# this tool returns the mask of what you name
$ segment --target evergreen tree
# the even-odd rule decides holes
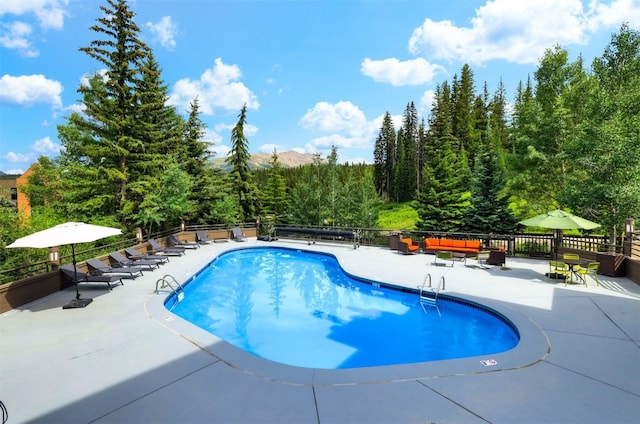
[[[326,190],[327,185],[324,180],[326,176],[324,171],[321,156],[315,153],[312,164],[301,167],[295,185],[290,189],[291,193],[288,216],[293,224],[304,225],[319,226],[324,224],[326,219],[330,215],[330,211],[327,205]]]
[[[462,68],[459,81],[454,75],[451,100],[452,104],[452,133],[458,142],[458,150],[465,150],[473,155],[478,147],[479,140],[474,133],[475,124],[473,118],[473,107],[475,99],[475,91],[473,73],[469,65],[465,64]]]
[[[135,97],[139,100],[138,115],[135,128],[131,128],[131,132],[139,142],[131,145],[127,154],[127,197],[125,202],[122,206],[122,212],[125,222],[137,213],[141,201],[149,191],[157,189],[159,181],[162,177],[167,165],[167,157],[172,158],[181,164],[185,162],[188,155],[183,151],[182,134],[183,120],[178,114],[174,107],[168,105],[168,88],[161,78],[161,70],[151,51],[144,60],[140,69],[141,79],[137,81]]]
[[[212,201],[216,196],[212,190],[214,174],[208,166],[208,161],[212,153],[209,149],[211,144],[203,140],[205,133],[206,126],[200,117],[200,110],[197,96],[190,104],[190,108],[188,118],[184,126],[184,130],[182,135],[184,155],[180,160],[184,164],[184,168],[193,180],[193,187],[190,198],[194,206],[192,218],[194,218],[201,223],[206,223],[205,217]]]
[[[140,28],[134,22],[135,14],[130,10],[125,0],[107,0],[108,6],[99,6],[105,16],[96,19],[97,23],[90,27],[92,31],[104,35],[105,39],[92,41],[89,47],[82,47],[80,50],[103,64],[106,68],[105,81],[102,89],[94,91],[92,86],[81,85],[78,91],[85,96],[86,117],[79,120],[80,128],[90,133],[101,146],[94,151],[85,152],[94,160],[94,166],[112,170],[106,173],[109,184],[105,187],[115,187],[118,196],[113,205],[118,209],[112,212],[118,214],[126,201],[128,176],[128,154],[142,142],[136,132],[137,120],[140,116],[139,103],[135,89],[140,77],[140,69],[149,52],[149,48],[139,39]]]
[[[379,195],[388,200],[391,196],[393,176],[395,166],[396,154],[396,148],[395,131],[391,116],[387,111],[384,116],[382,126],[379,134],[376,140],[374,150],[374,184]]]
[[[464,231],[479,233],[511,233],[515,227],[515,221],[509,209],[508,197],[504,194],[505,178],[497,153],[488,149],[478,155],[471,187],[470,207],[464,213],[462,227]]]
[[[508,126],[508,119],[506,90],[501,78],[497,89],[488,106],[488,130],[489,134],[487,138],[489,140],[493,150],[495,149],[502,152],[511,150],[511,141],[510,132]]]
[[[456,231],[461,228],[463,212],[468,206],[468,193],[462,184],[466,177],[460,171],[460,156],[456,155],[452,147],[453,143],[444,140],[437,152],[438,160],[432,162],[432,166],[426,168],[424,172],[424,182],[415,202],[419,218],[417,229],[425,231]]]
[[[405,109],[402,130],[398,134],[398,145],[402,145],[401,154],[398,158],[397,169],[398,167],[398,198],[400,202],[410,201],[415,199],[417,186],[417,180],[418,174],[417,167],[418,127],[418,118],[417,111],[413,102],[410,102]]]
[[[286,182],[284,178],[281,174],[281,165],[279,161],[276,149],[274,148],[271,159],[267,183],[263,191],[264,195],[264,213],[270,216],[269,222],[277,224],[286,220],[286,214],[288,207],[288,196]]]
[[[233,190],[237,197],[241,209],[239,219],[244,222],[249,219],[253,219],[257,210],[258,199],[257,188],[253,182],[249,166],[249,162],[250,156],[248,146],[248,141],[244,134],[244,127],[246,124],[246,114],[247,108],[245,104],[241,110],[238,121],[232,130],[231,135],[231,149],[225,162],[231,166],[231,175],[233,182]]]

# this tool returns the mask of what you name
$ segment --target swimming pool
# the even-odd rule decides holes
[[[312,368],[339,369],[410,363],[484,355],[506,351],[518,344],[519,338],[514,326],[498,313],[479,305],[452,298],[441,298],[438,303],[439,315],[435,309],[422,310],[416,293],[391,289],[371,281],[363,281],[345,274],[332,255],[285,248],[258,247],[228,251],[216,258],[186,285],[184,299],[172,310],[175,314],[238,347],[263,358],[289,365]],[[164,304],[171,306],[174,300],[170,298]]]

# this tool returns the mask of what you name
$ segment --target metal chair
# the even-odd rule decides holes
[[[567,283],[567,276],[571,277],[570,276],[570,270],[567,264],[563,262],[553,260],[549,262],[550,270],[547,274],[547,281],[550,282],[551,274],[553,274],[555,279],[557,279],[558,275],[563,275],[565,282],[565,287]]]
[[[586,268],[581,268],[577,271],[582,277],[586,287],[587,285],[587,278],[586,280],[587,275],[591,275],[595,280],[598,287],[599,285],[598,272],[600,264],[599,262],[592,262],[588,263]]]

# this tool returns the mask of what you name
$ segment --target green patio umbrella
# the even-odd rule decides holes
[[[561,210],[554,210],[519,222],[519,224],[526,226],[535,226],[557,230],[574,229],[579,229],[590,230],[600,227],[601,225]]]
[[[561,210],[555,210],[518,222],[518,223],[525,226],[534,226],[552,229],[554,230],[554,234],[553,249],[557,260],[558,255],[558,248],[561,242],[562,236],[562,230],[571,229],[579,229],[590,230],[600,227],[601,225]]]

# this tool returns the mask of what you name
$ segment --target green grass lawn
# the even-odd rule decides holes
[[[410,205],[410,201],[405,203],[391,203],[384,205],[380,211],[378,221],[377,223],[379,228],[383,229],[398,230],[415,230],[418,219],[417,211]]]

